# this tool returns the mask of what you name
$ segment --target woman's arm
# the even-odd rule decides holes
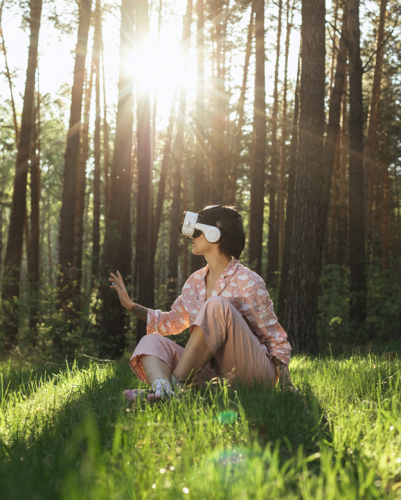
[[[117,291],[120,302],[122,306],[128,310],[135,316],[146,323],[147,323],[147,315],[148,309],[140,305],[133,302],[130,298],[127,291],[123,280],[119,271],[117,271],[117,275],[112,274],[111,272],[109,280],[111,283],[110,288],[111,288]]]

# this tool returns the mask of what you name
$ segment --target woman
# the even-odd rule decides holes
[[[111,288],[117,291],[122,306],[147,324],[147,335],[140,340],[130,360],[130,366],[139,379],[150,384],[153,390],[148,399],[163,399],[171,397],[183,383],[193,381],[201,384],[215,376],[227,378],[238,377],[244,379],[249,387],[256,381],[261,382],[267,387],[273,387],[279,378],[283,389],[294,391],[288,368],[291,349],[285,332],[278,322],[273,310],[273,306],[263,281],[257,274],[242,265],[238,260],[244,248],[245,238],[240,214],[232,207],[218,205],[206,208],[197,214],[188,213],[195,217],[190,233],[185,232],[180,224],[180,233],[192,235],[192,254],[205,256],[207,266],[191,275],[183,287],[182,293],[173,304],[169,313],[148,309],[132,302],[129,297],[119,272],[110,275]],[[177,334],[190,327],[190,337],[185,349],[163,336]],[[146,392],[141,390],[129,390],[124,392],[127,399],[145,398]],[[187,220],[184,225],[192,226]]]

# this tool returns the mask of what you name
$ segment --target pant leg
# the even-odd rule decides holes
[[[157,333],[153,333],[143,337],[138,344],[131,358],[129,363],[132,370],[141,381],[147,383],[147,379],[142,366],[141,357],[143,355],[149,355],[157,357],[166,363],[172,373],[173,373],[179,362],[183,353],[184,348],[167,338]],[[208,380],[209,380],[215,376],[215,374],[209,363],[199,372],[194,381],[201,384]]]
[[[255,380],[262,383],[267,387],[274,387],[276,379],[276,372],[273,364],[266,354],[257,338],[250,330],[242,316],[228,300],[218,296],[209,298],[203,305],[191,327],[191,331],[195,325],[200,327],[204,334],[205,341],[215,358],[217,366],[223,376],[229,378],[234,375],[246,381],[247,385],[251,387]]]

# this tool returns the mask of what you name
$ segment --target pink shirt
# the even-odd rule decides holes
[[[263,280],[258,274],[243,266],[237,259],[232,259],[226,268],[217,280],[210,296],[221,296],[228,300],[243,317],[251,330],[257,337],[259,341],[267,350],[267,354],[270,359],[274,356],[288,365],[290,360],[291,347],[287,339],[287,334],[279,323],[273,309],[273,303],[270,299]],[[206,288],[205,277],[208,271],[208,265],[190,276],[182,289],[182,293],[173,304],[170,312],[148,309],[147,322],[147,334],[156,332],[165,335],[172,335],[180,333],[194,322],[198,313],[206,298]]]

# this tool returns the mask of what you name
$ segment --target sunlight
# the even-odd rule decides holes
[[[139,49],[134,52],[132,59],[132,76],[138,83],[148,88],[152,97],[156,93],[158,100],[163,104],[166,99],[169,103],[174,88],[181,85],[184,79],[183,62],[179,52],[179,43],[175,40],[171,38],[158,43],[156,40],[150,40]]]

